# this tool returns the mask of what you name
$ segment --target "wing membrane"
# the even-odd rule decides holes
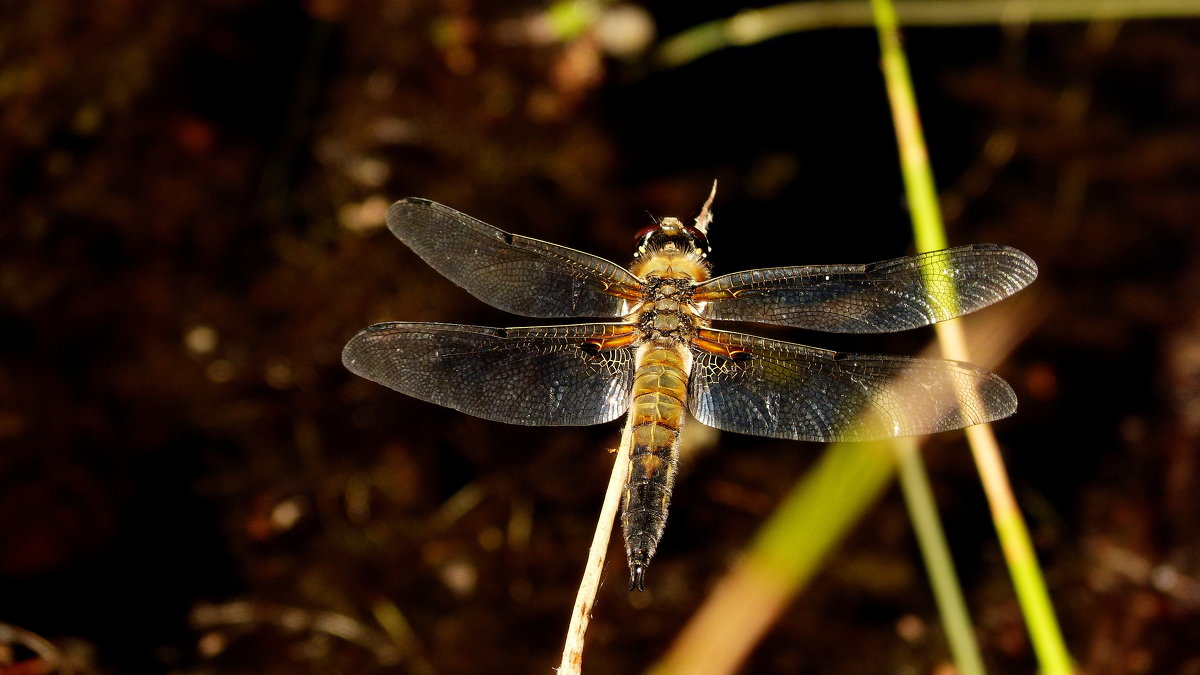
[[[637,297],[640,282],[627,270],[602,258],[547,242],[508,233],[451,208],[424,199],[408,198],[390,206],[387,218],[389,229],[433,268],[481,300],[502,310],[531,317],[617,317],[622,315],[623,300]]]
[[[719,429],[760,436],[811,441],[863,441],[948,431],[1009,416],[1016,410],[1016,395],[1000,377],[974,365],[961,362],[884,356],[845,354],[737,333],[705,330],[701,335],[729,350],[733,358],[695,348],[688,395],[689,410],[697,420]],[[959,392],[967,392],[960,403]]]
[[[863,265],[822,265],[760,269],[720,276],[695,287],[693,299],[711,303],[706,314],[711,319],[759,322],[831,332],[873,333],[898,331],[923,326],[966,314],[1008,297],[1030,283],[1037,275],[1037,266],[1026,254],[1013,248],[990,244],[977,244]]]
[[[624,324],[594,324],[503,329],[451,324],[394,322],[371,325],[352,338],[343,350],[343,364],[354,373],[405,394],[489,420],[530,426],[568,426],[597,424],[613,420],[627,410],[634,369],[634,352],[628,347],[606,350],[586,350],[581,347],[588,339],[612,338],[633,330]]]

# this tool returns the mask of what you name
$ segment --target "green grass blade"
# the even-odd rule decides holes
[[[1101,20],[1126,20],[1200,16],[1200,3],[1190,0],[901,0],[895,3],[899,21],[907,26],[937,26],[948,27],[1021,23],[1086,22]],[[653,55],[654,62],[660,68],[675,68],[725,48],[749,45],[791,33],[838,28],[865,28],[874,24],[871,7],[857,0],[830,0],[825,1],[786,3],[765,8],[742,11],[731,17],[700,24],[664,40]]]
[[[894,456],[889,443],[871,443],[845,443],[830,445],[814,467],[793,489],[756,536],[735,568],[720,582],[665,655],[649,672],[661,675],[712,675],[735,672],[760,637],[783,611],[796,593],[814,577],[822,561],[888,486],[895,469]]]
[[[961,675],[981,675],[986,672],[955,569],[918,446],[914,439],[900,439],[893,444],[898,457],[900,483],[906,504],[931,583],[953,657]]]
[[[942,225],[935,187],[916,110],[915,97],[899,37],[894,9],[889,1],[873,0],[871,4],[876,19],[886,82],[899,138],[907,144],[900,154],[917,251],[928,251],[946,248],[948,244]],[[901,469],[900,473],[901,485],[954,659],[961,673],[972,675],[982,675],[984,671],[982,659],[960,584],[956,575],[921,457],[913,444],[896,443]],[[929,274],[936,275],[938,270],[929,270]]]
[[[994,437],[988,424],[969,428],[967,435],[991,506],[993,517],[1018,598],[1042,672],[1048,675],[1068,675],[1073,669],[1024,521],[1013,497]],[[872,0],[882,53],[882,62],[900,150],[902,168],[918,250],[935,250],[947,246],[934,181],[920,125],[910,75],[900,39],[895,9],[889,0]],[[954,321],[938,325],[938,334],[948,358],[969,360],[960,325]],[[950,592],[937,586],[942,582],[931,576],[938,595]]]

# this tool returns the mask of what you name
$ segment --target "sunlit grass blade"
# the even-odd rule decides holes
[[[968,675],[982,675],[984,668],[974,631],[925,472],[923,460],[914,447],[898,442],[895,448],[900,458],[900,482],[953,656],[960,671]],[[900,155],[918,252],[943,249],[949,246],[942,227],[933,176],[930,169],[911,87],[907,91],[908,98],[896,103],[906,93],[897,81],[908,82],[908,74],[891,3],[873,1],[871,5],[879,34],[884,72],[898,137],[913,140]]]
[[[897,452],[892,442],[835,444],[828,447],[815,467],[793,489],[748,546],[742,558],[716,586],[652,673],[703,675],[734,672],[788,604],[818,572],[823,561],[884,490],[896,469]],[[987,368],[1000,360],[1022,337],[1013,327],[1025,327],[1034,321],[1029,301],[1018,298],[972,321],[970,334],[975,344],[985,335],[987,348],[975,362]],[[933,346],[920,356],[936,356]]]
[[[796,486],[757,535],[739,564],[719,583],[662,660],[649,672],[663,674],[707,675],[733,672],[794,596],[817,573],[820,563],[886,488],[895,470],[892,452],[888,443],[846,443],[829,446],[816,466]]]
[[[904,489],[959,670],[965,673],[983,672],[982,664],[946,547],[914,441],[907,441],[890,447],[886,444],[831,446],[815,470],[799,484],[748,549],[743,560],[720,583],[653,673],[733,673],[794,595],[817,573],[818,565],[880,493],[894,469],[897,458],[905,465]],[[928,168],[909,84],[907,114],[897,113],[897,125],[906,148],[920,151],[906,156],[906,176],[914,212],[933,213],[933,221],[924,216],[917,231],[918,249],[926,250],[946,247],[932,176]],[[1041,582],[1031,551],[1026,564],[1013,566],[1017,586],[1027,588]],[[1070,661],[1059,637],[1059,658],[1037,651],[1045,673],[1069,672]],[[1052,611],[1031,617],[1032,631],[1058,634]],[[893,15],[890,38],[884,38],[885,50],[898,48]],[[1006,333],[1013,342],[1017,338],[1010,322],[1004,329],[991,329],[990,336]],[[990,432],[982,426],[969,429],[971,439]],[[1002,543],[1019,542],[1021,537],[1001,532]],[[889,71],[889,94],[896,99],[893,82],[896,71]],[[950,334],[957,334],[962,345],[962,330],[956,321]],[[1011,522],[997,519],[998,529],[1012,529]],[[902,79],[908,81],[901,54]]]
[[[1054,22],[1079,22],[1200,16],[1200,3],[1189,0],[901,0],[895,4],[899,21],[905,26],[956,26]],[[770,7],[743,11],[731,17],[700,24],[664,40],[653,55],[656,65],[665,68],[678,67],[721,49],[749,45],[791,33],[834,28],[864,28],[873,25],[872,11],[868,4],[857,0],[833,0],[827,1],[787,3]]]
[[[967,428],[967,435],[989,502],[997,531],[1042,672],[1049,675],[1066,675],[1073,670],[1025,524],[1011,491],[995,437],[989,424]],[[901,155],[901,164],[918,250],[935,250],[947,246],[933,177],[921,129],[909,71],[900,40],[895,9],[889,0],[872,0],[881,47],[883,68]],[[937,331],[944,355],[948,358],[966,361],[970,358],[959,320],[937,324]]]

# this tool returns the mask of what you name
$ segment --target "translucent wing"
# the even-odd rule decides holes
[[[1007,417],[1015,411],[1017,400],[1012,390],[1000,377],[974,365],[960,362],[884,356],[845,354],[737,333],[702,329],[694,342],[694,358],[688,393],[689,410],[697,420],[719,429],[760,436],[811,441],[862,441],[942,432]]]
[[[632,328],[623,324],[594,324],[503,329],[451,324],[394,322],[371,325],[352,338],[343,350],[343,363],[351,372],[408,395],[490,420],[514,424],[541,426],[589,425],[611,421],[626,411],[633,379],[634,353],[631,347],[600,348],[599,343],[631,343]]]
[[[758,322],[832,332],[867,333],[891,332],[923,326],[966,314],[1008,297],[1033,281],[1037,274],[1037,266],[1025,253],[1013,248],[990,244],[977,244],[863,265],[823,265],[761,269],[720,276],[695,287],[693,300],[710,303],[705,314],[712,319]]]
[[[389,229],[433,268],[484,302],[511,313],[535,317],[621,317],[623,300],[637,298],[641,284],[628,270],[599,257],[539,240],[508,233],[453,209],[424,199],[409,198],[395,203],[389,209],[387,219]]]

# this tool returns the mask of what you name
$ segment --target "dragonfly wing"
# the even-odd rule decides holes
[[[892,332],[931,324],[972,312],[1010,296],[1031,283],[1037,274],[1036,264],[1018,249],[993,244],[976,244],[864,265],[824,265],[761,269],[720,276],[695,287],[693,301],[709,303],[706,314],[711,319],[757,322],[831,332],[868,333]]]
[[[422,199],[410,198],[393,203],[386,215],[389,229],[433,268],[484,302],[508,312],[534,317],[622,316],[624,301],[639,297],[641,283],[627,270],[602,258],[547,242],[508,233],[446,206]]]
[[[632,343],[632,328],[623,324],[596,324],[502,329],[452,324],[395,322],[371,325],[352,338],[343,350],[343,364],[354,373],[405,394],[485,419],[514,424],[538,426],[565,426],[597,424],[613,420],[627,411],[634,370],[634,350],[628,346],[601,348],[599,344]]]
[[[693,343],[694,358],[687,397],[690,411],[697,420],[722,430],[761,436],[810,441],[863,441],[948,431],[1007,417],[1015,411],[1017,402],[1013,391],[999,376],[971,364],[953,361],[841,353],[736,333],[703,329]]]

